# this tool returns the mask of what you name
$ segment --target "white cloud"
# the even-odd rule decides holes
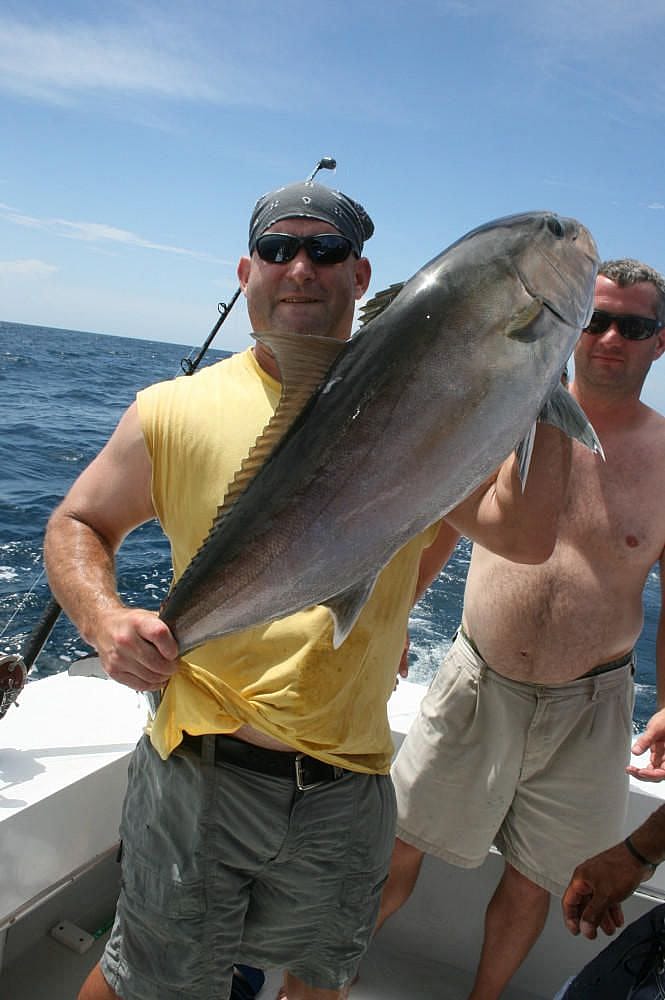
[[[19,212],[8,205],[0,203],[0,217],[11,223],[24,227],[45,230],[60,237],[88,242],[105,244],[114,243],[183,256],[191,257],[215,264],[230,265],[230,261],[223,260],[203,252],[151,241],[135,233],[103,223],[83,222],[73,221],[60,218],[40,218],[27,215]]]
[[[321,60],[327,55],[319,29],[320,15],[314,16],[303,0],[288,0],[278,14],[262,0],[247,0],[241,5],[200,2],[184,5],[181,0],[132,0],[104,6],[52,4],[39,0],[29,4],[6,0],[0,7],[0,90],[39,102],[65,107],[91,107],[97,115],[109,112],[159,128],[172,128],[169,117],[174,101],[206,102],[212,105],[272,109],[301,104],[306,96],[318,103],[330,93],[328,74],[317,88]],[[279,86],[267,85],[261,67],[268,66],[270,80],[276,51],[290,70],[275,78]],[[66,6],[78,6],[77,16],[65,13]],[[297,24],[297,33],[292,30],[293,18]]]
[[[665,209],[665,204],[658,202],[649,203],[647,207],[652,210],[661,210]]]
[[[0,87],[31,97],[56,103],[67,102],[80,91],[140,93],[188,99],[218,100],[221,94],[206,79],[196,61],[178,53],[173,38],[171,46],[162,40],[158,43],[146,25],[123,26],[108,24],[61,23],[56,26],[45,23],[32,24],[8,17],[0,17]]]
[[[59,270],[58,267],[37,259],[19,259],[12,261],[0,261],[0,278],[7,276],[40,277],[47,277]]]

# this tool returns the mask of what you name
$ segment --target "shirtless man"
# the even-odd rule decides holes
[[[392,770],[398,799],[398,837],[377,927],[406,900],[414,887],[425,852],[463,867],[479,867],[493,841],[504,855],[506,869],[486,912],[484,944],[470,1000],[497,999],[541,933],[552,893],[562,895],[577,861],[619,840],[626,805],[633,697],[634,647],[643,625],[642,591],[649,571],[657,561],[662,574],[665,557],[665,419],[639,400],[641,389],[651,364],[665,351],[665,280],[649,267],[625,259],[602,264],[596,284],[594,313],[575,350],[575,375],[570,391],[584,408],[604,445],[605,463],[574,442],[569,492],[553,555],[541,565],[517,565],[474,545],[465,594],[462,627],[424,702]],[[657,646],[659,705],[665,700],[665,628],[661,612]]]

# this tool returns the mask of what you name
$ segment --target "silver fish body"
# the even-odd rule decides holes
[[[506,217],[472,231],[421,269],[382,310],[346,345],[295,422],[233,503],[216,520],[208,537],[161,609],[183,653],[211,638],[255,626],[317,604],[328,605],[335,621],[335,646],[343,640],[357,618],[381,569],[410,538],[445,515],[475,490],[530,433],[543,406],[560,389],[560,374],[591,311],[598,256],[591,234],[577,222],[544,212]]]

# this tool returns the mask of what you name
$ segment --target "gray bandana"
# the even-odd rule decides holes
[[[285,218],[311,218],[330,223],[343,235],[349,239],[356,254],[361,256],[364,241],[373,235],[374,224],[362,206],[341,192],[333,190],[312,181],[294,183],[265,194],[257,201],[251,217],[249,231],[249,253],[253,253],[258,238],[275,223]]]

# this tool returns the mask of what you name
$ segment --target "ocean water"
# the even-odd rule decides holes
[[[51,598],[43,572],[42,541],[47,518],[76,477],[100,449],[139,387],[180,374],[180,360],[190,354],[191,347],[103,335],[0,322],[0,397],[2,404],[0,455],[0,651],[18,652]],[[410,679],[427,685],[449,646],[461,617],[462,597],[471,546],[463,539],[439,578],[411,614]],[[118,556],[119,589],[126,602],[157,609],[170,584],[169,548],[156,522],[136,530],[124,544]],[[658,574],[653,570],[644,592],[645,626],[638,645],[636,728],[641,728],[655,709],[655,640],[660,601]],[[62,670],[89,650],[65,616],[61,614],[30,676],[35,679]],[[209,350],[203,365],[224,357],[224,351]]]

